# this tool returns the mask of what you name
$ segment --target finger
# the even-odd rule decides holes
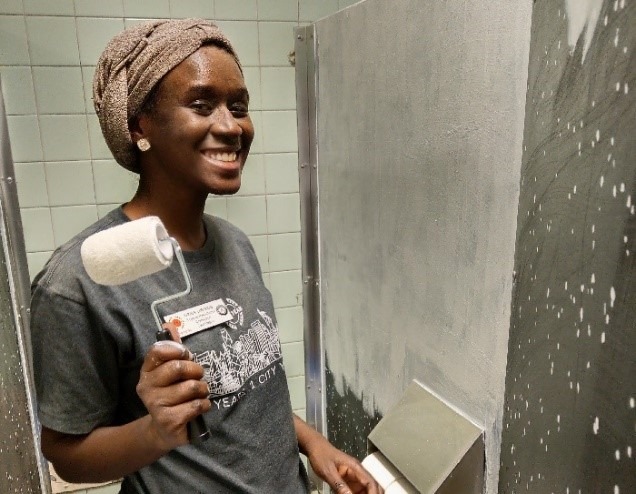
[[[152,390],[152,394],[148,396],[149,405],[166,407],[173,406],[195,400],[200,400],[207,399],[209,395],[208,385],[204,382],[199,380],[189,380],[185,381],[181,381],[171,385],[163,387],[157,387]]]
[[[141,368],[141,372],[148,372],[153,370],[165,362],[176,359],[185,360],[192,360],[192,353],[183,345],[173,341],[166,340],[157,342],[152,345],[147,353]]]
[[[184,381],[165,387],[154,386],[146,380],[141,380],[138,384],[136,389],[139,396],[150,414],[162,423],[166,423],[161,417],[168,417],[167,424],[177,425],[182,424],[202,413],[206,412],[211,409],[211,403],[208,397],[207,383],[197,380]],[[175,411],[182,409],[178,420],[171,418]],[[190,404],[194,411],[183,416],[183,411],[188,412],[188,408],[183,406]]]
[[[187,432],[186,428],[187,424],[198,416],[210,410],[212,404],[206,399],[202,400],[192,400],[188,402],[169,407],[159,407],[150,411],[154,423],[156,424],[158,433],[163,437],[176,436],[181,436],[181,444],[187,444]]]
[[[382,488],[366,469],[357,461],[355,461],[348,465],[342,470],[339,469],[339,473],[348,481],[350,485],[354,484],[363,488],[363,490],[355,491],[365,492],[368,494],[381,494],[384,492]]]
[[[330,482],[333,492],[337,494],[352,494],[351,490],[345,481],[337,474],[333,483]]]
[[[204,376],[204,369],[200,364],[190,361],[177,359],[173,359],[162,363],[150,371],[142,372],[140,376],[140,382],[142,379],[154,387],[164,387],[172,385],[182,381],[195,380],[201,380]]]

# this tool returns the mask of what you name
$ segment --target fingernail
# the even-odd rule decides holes
[[[154,345],[159,346],[170,346],[174,348],[177,348],[181,350],[183,355],[184,355],[186,354],[184,353],[189,351],[185,346],[181,344],[171,340],[164,340],[156,342],[155,341]]]

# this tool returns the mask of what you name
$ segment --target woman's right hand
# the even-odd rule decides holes
[[[152,345],[144,360],[136,390],[151,416],[150,431],[157,442],[157,447],[168,452],[174,448],[188,443],[187,422],[211,409],[207,385],[202,379],[204,372],[203,367],[192,360],[193,356],[185,346],[174,341],[161,341]]]

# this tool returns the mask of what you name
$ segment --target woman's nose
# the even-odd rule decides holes
[[[229,109],[224,106],[219,106],[212,115],[211,132],[214,133],[229,135],[241,135],[243,131],[237,120]]]

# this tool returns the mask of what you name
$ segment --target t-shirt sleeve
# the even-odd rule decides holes
[[[86,434],[99,425],[106,425],[113,421],[117,406],[118,387],[117,370],[117,353],[112,341],[92,320],[88,308],[82,303],[60,295],[41,285],[33,291],[31,306],[31,332],[37,405],[40,421],[47,428],[69,434]]]

